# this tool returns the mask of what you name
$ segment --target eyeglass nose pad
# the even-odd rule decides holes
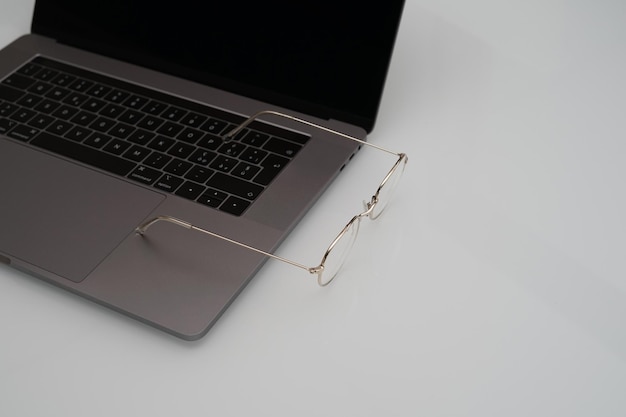
[[[376,196],[373,196],[371,200],[370,201],[364,200],[363,199],[364,214],[370,212],[375,204],[376,204],[377,200]]]

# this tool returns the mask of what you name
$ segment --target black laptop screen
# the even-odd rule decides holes
[[[335,118],[359,125],[369,131],[373,126],[381,96],[403,5],[403,0],[388,0],[384,2],[342,1],[269,1],[113,0],[37,0],[32,32],[56,38],[62,42],[218,87],[324,117]]]

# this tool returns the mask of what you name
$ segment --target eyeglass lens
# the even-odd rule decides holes
[[[322,286],[328,285],[340,271],[357,237],[362,214],[354,217],[333,243],[325,257],[323,271],[318,278],[318,283]],[[406,157],[402,157],[397,163],[378,189],[374,207],[369,214],[370,219],[374,220],[378,218],[383,212],[390,200],[404,171],[406,163]]]
[[[341,269],[357,237],[360,223],[360,217],[355,217],[342,231],[338,238],[334,241],[323,262],[324,267],[322,272],[318,277],[318,284],[321,286],[326,286],[334,279]]]

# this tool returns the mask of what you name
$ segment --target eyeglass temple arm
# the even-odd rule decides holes
[[[312,274],[319,274],[321,266],[313,267],[308,267],[299,263],[290,260],[256,248],[221,235],[196,226],[190,223],[171,216],[161,215],[146,221],[138,226],[135,230],[137,234],[143,236],[150,227],[155,224],[162,221],[171,223],[185,228],[191,230],[197,231],[228,242],[235,245],[251,250],[255,252],[283,262],[307,271]]]
[[[261,116],[266,115],[272,115],[284,118],[333,134],[382,151],[391,154],[399,156],[403,155],[403,154],[392,151],[360,139],[326,127],[283,113],[271,110],[264,110],[253,115],[236,127],[222,136],[227,141],[232,139],[252,122]]]

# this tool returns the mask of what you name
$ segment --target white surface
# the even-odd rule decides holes
[[[395,201],[381,223],[365,224],[347,270],[330,288],[320,289],[301,271],[270,262],[205,338],[195,343],[182,342],[3,266],[0,272],[0,416],[152,416],[181,415],[248,416],[622,416],[626,414],[626,232],[625,213],[626,3],[619,0],[569,1],[558,0],[500,1],[408,0],[373,142],[409,153],[410,162]],[[359,207],[347,191],[361,176],[368,189],[377,184],[379,173],[370,173],[371,154],[361,154],[285,245],[283,252],[299,259],[318,259],[308,240],[320,237],[317,226],[337,207]],[[2,46],[28,30],[33,0],[0,0],[0,42]]]

